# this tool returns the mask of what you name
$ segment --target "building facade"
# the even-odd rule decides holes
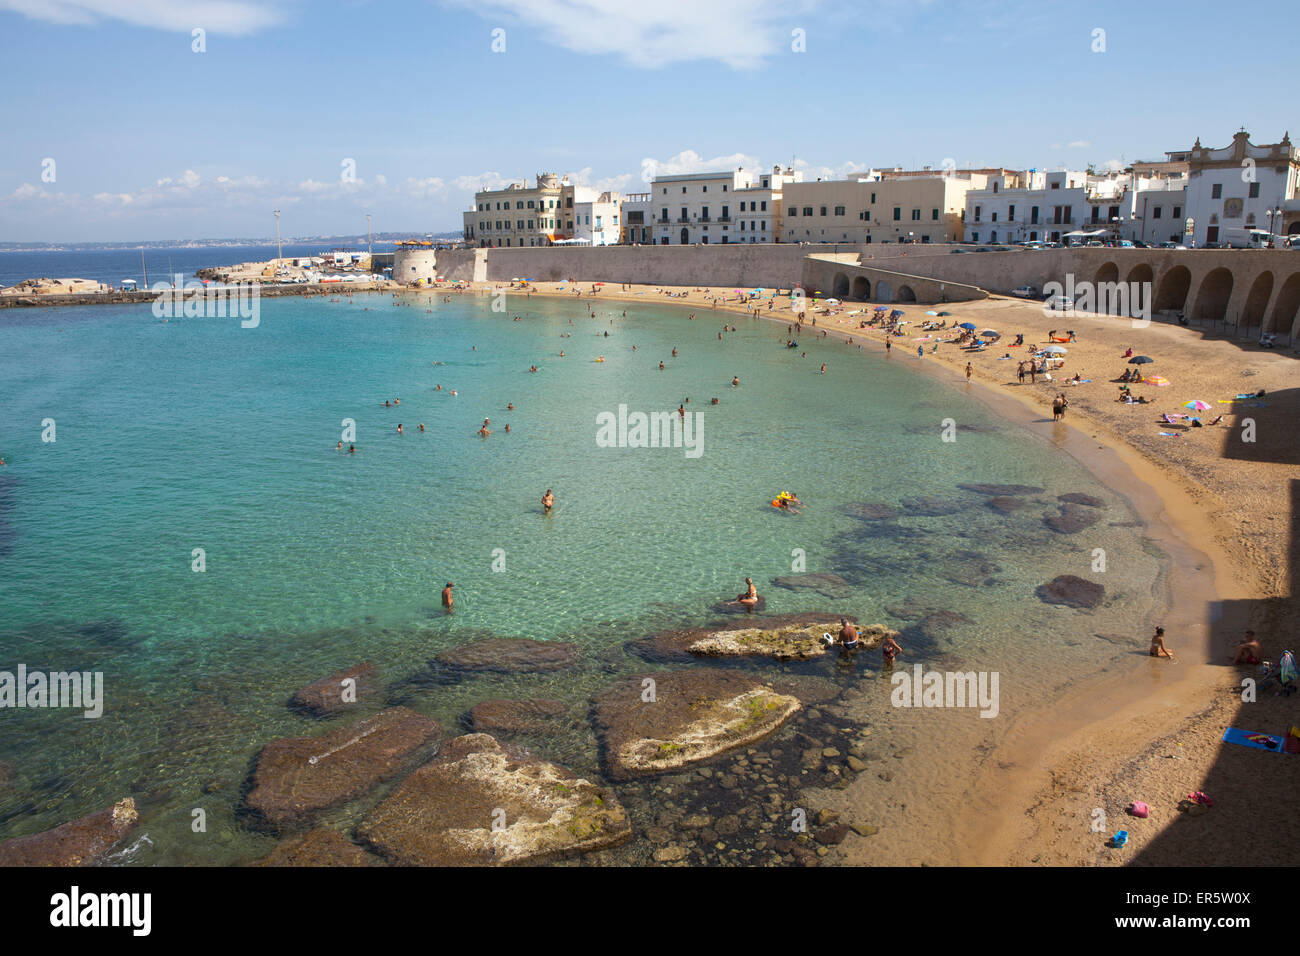
[[[887,179],[882,173],[869,178],[792,183],[784,187],[782,216],[782,242],[831,243],[880,243],[901,242],[936,243],[960,240],[965,198],[973,184],[981,184],[983,178],[936,173]]]
[[[1188,165],[1188,181],[1184,228],[1186,236],[1200,247],[1227,242],[1236,235],[1252,228],[1276,234],[1300,234],[1300,205],[1297,201],[1297,189],[1300,184],[1300,151],[1294,147],[1286,133],[1280,143],[1257,146],[1249,142],[1249,133],[1242,130],[1235,134],[1230,145],[1221,149],[1204,148],[1198,138],[1190,151],[1167,153],[1170,161],[1185,161]]]
[[[1081,171],[1040,171],[1031,169],[1020,175],[999,174],[992,176],[983,188],[969,190],[965,196],[964,241],[974,243],[1010,243],[1030,241],[1064,241],[1065,234],[1083,229],[1091,217],[1086,186],[1087,174]]]
[[[526,181],[511,184],[502,189],[478,191],[475,195],[475,208],[463,214],[464,237],[467,244],[488,247],[546,246],[556,241],[575,238],[577,226],[575,205],[581,203],[599,203],[601,196],[595,189],[574,184],[554,173],[538,174],[534,187],[529,188]],[[584,210],[584,219],[590,219],[594,210]],[[603,222],[609,214],[601,212]],[[613,241],[618,242],[616,229]]]

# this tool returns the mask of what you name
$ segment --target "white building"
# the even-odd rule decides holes
[[[1190,151],[1167,153],[1171,161],[1180,160],[1189,163],[1188,183],[1184,225],[1187,236],[1198,246],[1227,242],[1232,235],[1250,229],[1264,230],[1275,234],[1300,234],[1300,212],[1295,201],[1300,180],[1300,150],[1293,147],[1287,134],[1276,144],[1255,146],[1249,142],[1249,132],[1242,130],[1234,135],[1231,145],[1221,149],[1203,148],[1198,138]]]
[[[626,244],[653,244],[651,221],[651,193],[626,194],[621,201],[621,217],[623,232],[621,241]]]
[[[1006,243],[1030,241],[1062,241],[1065,234],[1084,228],[1090,216],[1087,192],[1087,173],[1080,171],[1041,171],[1032,169],[1020,175],[1003,173],[989,177],[986,189],[970,189],[965,196],[964,239],[968,242]]]
[[[591,197],[587,187],[575,187],[575,201],[572,212],[573,221],[572,238],[579,241],[586,240],[591,245],[616,245],[622,239],[620,222],[621,202],[618,192],[605,192]]]
[[[775,242],[779,231],[779,197],[782,184],[798,180],[798,174],[791,170],[774,169],[772,173],[754,174],[741,168],[734,171],[699,173],[656,177],[652,183],[650,197],[654,242],[659,245],[744,243],[754,236],[759,241]],[[745,228],[743,237],[740,227],[741,202],[745,205]]]

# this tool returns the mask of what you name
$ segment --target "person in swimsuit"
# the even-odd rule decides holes
[[[1155,632],[1151,640],[1149,655],[1153,657],[1165,657],[1172,661],[1174,657],[1171,650],[1164,643],[1164,627],[1156,627]]]
[[[738,595],[736,599],[726,603],[730,605],[740,604],[752,610],[757,605],[759,598],[756,588],[751,579],[747,577],[745,581],[747,588],[746,592]]]
[[[448,581],[441,593],[441,601],[443,606],[449,611],[452,609],[454,601],[452,591],[453,583]]]
[[[738,376],[734,376],[731,383],[732,387],[738,387],[740,385]]]
[[[1235,665],[1240,664],[1255,665],[1259,664],[1263,656],[1262,647],[1253,630],[1246,630],[1242,639],[1238,642],[1235,655],[1232,662]]]
[[[854,624],[848,622],[846,618],[841,617],[840,622],[839,640],[842,654],[846,656],[860,648],[861,642],[858,632]]]
[[[551,489],[548,489],[542,498],[542,503],[545,514],[550,514],[554,504],[554,497]]]
[[[893,664],[896,656],[902,650],[901,645],[896,642],[892,636],[886,635],[881,645],[882,659],[885,669],[892,670]]]

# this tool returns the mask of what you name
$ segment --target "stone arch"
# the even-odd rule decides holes
[[[1233,276],[1231,271],[1223,266],[1212,270],[1201,280],[1196,296],[1191,318],[1217,320],[1224,318],[1233,287]]]
[[[1300,220],[1296,220],[1289,224],[1287,231],[1287,235],[1300,235]]]
[[[680,230],[680,244],[685,245],[689,245],[689,232],[688,228],[684,227]]]
[[[1126,280],[1130,285],[1134,283],[1153,283],[1154,276],[1152,268],[1149,264],[1143,263],[1139,263],[1132,268],[1129,272]]]
[[[1239,324],[1244,327],[1261,326],[1274,284],[1274,278],[1271,271],[1265,271],[1256,278],[1249,291]]]
[[[850,286],[848,276],[841,272],[834,275],[832,283],[832,295],[838,298],[847,298]]]
[[[914,290],[908,285],[903,284],[899,287],[896,300],[901,303],[907,302],[914,303],[917,301]]]
[[[1154,312],[1173,311],[1180,311],[1184,309],[1190,288],[1191,274],[1187,267],[1178,265],[1165,272],[1159,283],[1154,305]]]
[[[866,301],[870,294],[870,284],[868,280],[865,276],[859,275],[852,280],[851,298],[858,301]]]
[[[1292,274],[1282,286],[1277,295],[1273,309],[1262,332],[1276,332],[1283,335],[1290,335],[1292,326],[1300,309],[1300,272]]]
[[[877,281],[876,286],[876,301],[883,303],[893,302],[893,294],[891,284],[886,280],[882,279]]]
[[[1097,271],[1094,278],[1094,284],[1119,282],[1119,273],[1118,266],[1113,262],[1105,262]]]

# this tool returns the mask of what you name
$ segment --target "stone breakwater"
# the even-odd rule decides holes
[[[144,303],[151,303],[170,292],[161,293],[147,290],[134,292],[18,295],[0,296],[0,308],[27,308]],[[329,296],[381,291],[398,288],[394,283],[386,282],[349,283],[344,286],[333,284],[325,286],[306,284],[276,285],[258,285],[258,296],[262,298],[289,296]],[[203,290],[183,290],[183,296],[200,295]],[[199,276],[212,270],[200,270]],[[214,293],[218,290],[208,289]]]

